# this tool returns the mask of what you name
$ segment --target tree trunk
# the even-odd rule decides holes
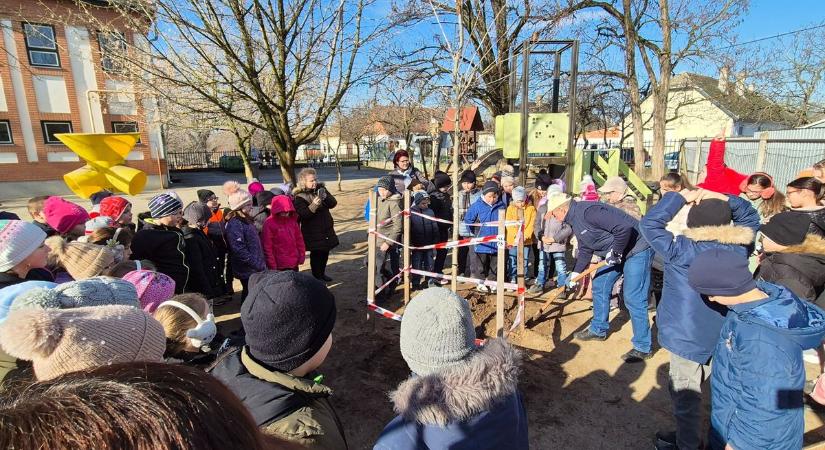
[[[279,159],[282,176],[285,183],[288,183],[294,186],[296,185],[295,166],[295,159],[297,152],[297,145],[290,148],[288,143],[286,148],[282,151],[276,151]]]
[[[661,91],[654,94],[654,100],[655,104],[653,114],[653,143],[651,151],[651,159],[650,180],[659,180],[664,174],[665,169],[664,152],[666,133],[667,97],[667,94],[662,95]]]

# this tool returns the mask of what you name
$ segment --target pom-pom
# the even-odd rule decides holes
[[[6,322],[0,328],[0,343],[5,351],[10,355],[25,360],[31,360],[35,357],[48,357],[58,346],[63,336],[63,327],[53,314],[45,310],[28,309],[11,312]]]

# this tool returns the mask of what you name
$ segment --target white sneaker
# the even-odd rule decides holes
[[[490,292],[489,287],[484,284],[480,283],[476,285],[476,290],[483,293],[488,293]]]
[[[490,286],[489,289],[491,293],[495,293],[497,289],[497,287],[495,286]]]

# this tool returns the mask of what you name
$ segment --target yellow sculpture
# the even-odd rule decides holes
[[[74,193],[83,198],[88,198],[93,194],[102,190],[107,189],[132,195],[140,194],[146,185],[147,175],[142,171],[122,165],[126,157],[136,144],[140,136],[139,133],[62,133],[54,135],[88,164],[66,174],[62,177],[68,186]]]

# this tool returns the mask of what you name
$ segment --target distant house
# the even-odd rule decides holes
[[[682,73],[673,77],[668,102],[666,140],[675,140],[698,137],[714,137],[724,127],[728,137],[750,137],[759,132],[787,128],[791,120],[781,107],[754,90],[753,85],[747,85],[744,79],[731,80],[726,70],[722,69],[719,79],[693,73]],[[644,142],[653,142],[652,125],[653,99],[649,97],[642,102],[642,114],[645,121]],[[633,126],[629,114],[625,119],[626,141],[632,141]]]

